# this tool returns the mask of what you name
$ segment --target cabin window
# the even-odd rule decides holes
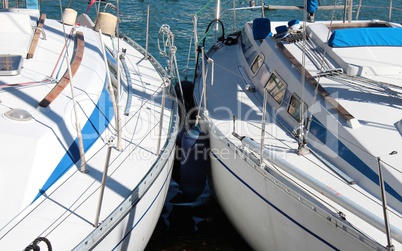
[[[245,30],[243,29],[241,36],[241,45],[242,51],[247,62],[250,67],[254,61],[253,61],[256,57],[257,53],[258,55],[257,51],[255,51],[252,43],[247,35]]]
[[[258,71],[253,78],[257,81],[259,86],[264,86],[267,82],[267,81],[270,76],[270,74],[269,69],[265,63],[264,62]]]
[[[274,73],[273,73],[268,80],[268,81],[265,86],[265,90],[273,97],[278,104],[281,104],[283,100],[287,88],[287,84],[283,81]]]
[[[258,71],[262,65],[264,61],[264,59],[262,55],[258,55],[254,61],[251,66],[251,70],[254,74],[258,72]]]
[[[245,54],[245,58],[249,66],[251,67],[251,66],[254,61],[253,61],[256,57],[258,53],[256,52],[258,51],[251,51],[253,52],[246,56]]]
[[[296,121],[300,122],[301,118],[300,113],[301,115],[302,110],[301,109],[301,102],[299,98],[295,95],[293,94],[290,99],[289,105],[287,111]],[[303,112],[305,115],[308,108],[306,104],[304,102],[303,105]]]
[[[254,52],[252,44],[247,35],[244,29],[243,29],[241,37],[241,44],[243,53],[246,58],[247,58]]]

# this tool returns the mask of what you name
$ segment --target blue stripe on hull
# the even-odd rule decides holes
[[[347,162],[350,166],[354,168],[358,171],[364,176],[365,176],[375,184],[379,186],[379,178],[378,174],[365,163],[345,145],[332,133],[328,130],[320,123],[314,118],[312,119],[310,133],[316,137],[321,143],[325,145],[341,158]],[[385,190],[391,195],[401,202],[402,202],[402,196],[385,181]]]
[[[105,84],[95,109],[93,111],[88,120],[82,129],[83,143],[85,152],[95,143],[108,126],[110,122],[114,115],[109,95],[106,89],[106,84]],[[33,201],[34,201],[38,198],[61,177],[75,164],[80,160],[80,155],[78,145],[78,138],[76,138],[67,151],[61,160],[38,193]]]
[[[211,151],[212,155],[216,158],[215,159],[219,161],[221,165],[227,169],[233,176],[241,182],[256,195],[261,199],[268,204],[279,213],[299,227],[320,241],[326,245],[334,250],[340,250],[310,230],[308,229],[293,218],[280,209],[271,202],[269,201],[263,196],[255,190],[237,175],[227,166],[225,164],[222,160],[220,160],[216,154]]]

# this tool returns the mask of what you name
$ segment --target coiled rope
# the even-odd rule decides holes
[[[36,251],[40,251],[40,246],[39,248],[38,243],[42,242],[42,241],[46,243],[48,250],[48,251],[52,251],[52,247],[50,241],[45,237],[38,237],[28,246],[23,250],[27,251],[31,250]]]

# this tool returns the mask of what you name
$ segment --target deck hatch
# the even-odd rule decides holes
[[[23,59],[24,58],[20,55],[0,55],[0,75],[3,76],[10,76],[17,75],[20,73],[22,65]]]

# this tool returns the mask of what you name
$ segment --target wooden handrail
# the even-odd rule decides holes
[[[31,43],[29,51],[26,58],[29,59],[33,58],[35,50],[38,43],[39,38],[41,33],[41,29],[43,29],[44,22],[46,18],[46,14],[42,14],[38,22],[38,23],[37,27],[40,29],[36,29],[35,32],[33,39]]]
[[[287,49],[283,44],[282,42],[279,42],[276,44],[280,51],[282,51],[283,55],[287,57],[291,64],[300,72],[305,71],[305,77],[307,82],[315,89],[317,88],[318,93],[335,109],[336,109],[341,116],[342,117],[347,121],[349,121],[355,117],[351,114],[340,104],[327,92],[325,88],[318,83],[314,78],[304,67]]]
[[[76,36],[76,46],[72,63],[71,64],[71,71],[72,77],[74,76],[78,69],[81,63],[84,52],[85,44],[83,33],[79,31],[77,31]],[[67,70],[61,79],[55,86],[45,97],[39,104],[39,106],[44,107],[46,107],[60,94],[70,81],[70,77],[68,72]]]

